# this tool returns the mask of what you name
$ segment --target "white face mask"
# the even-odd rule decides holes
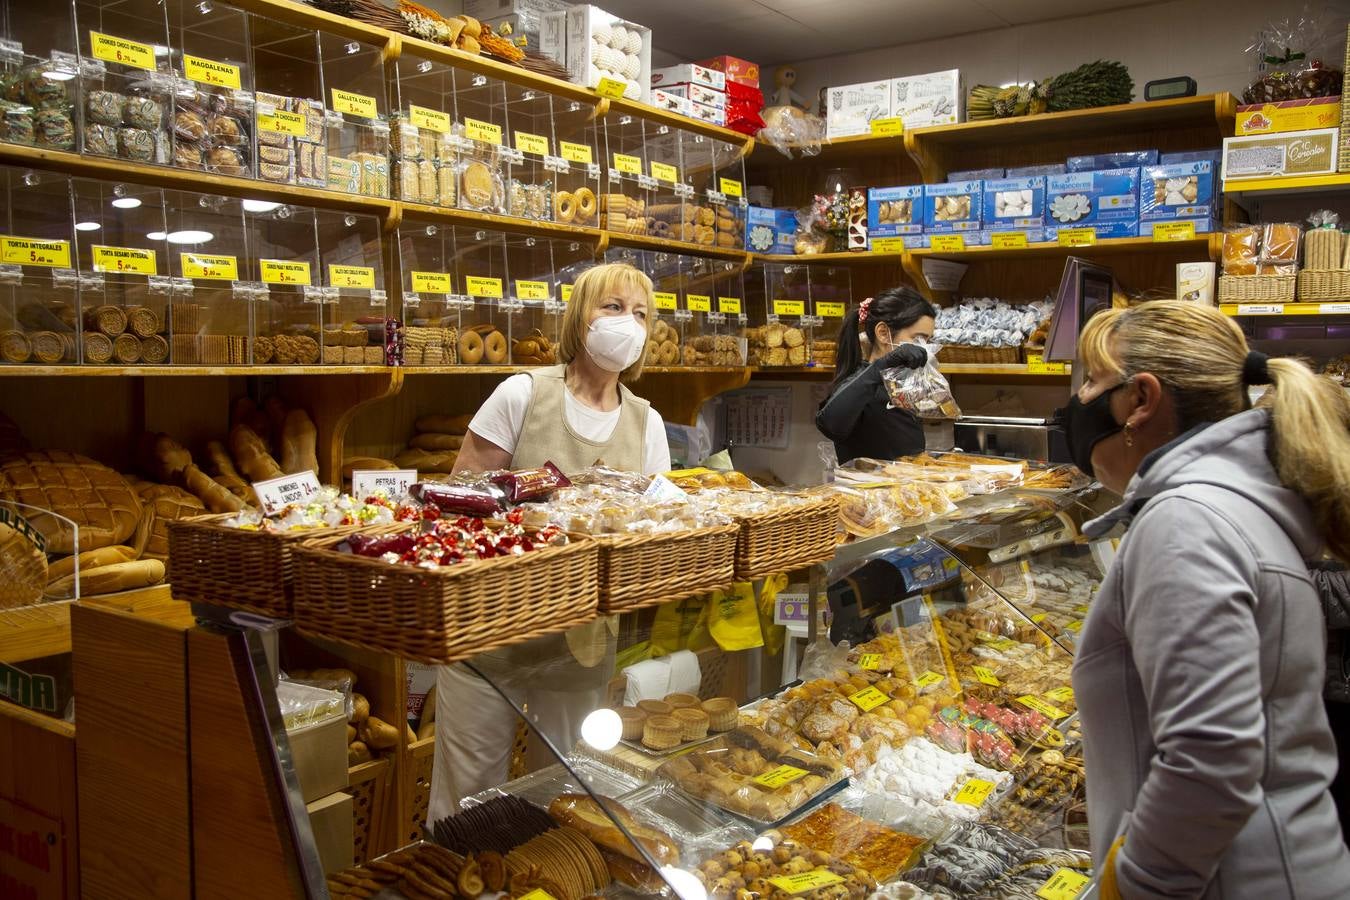
[[[647,336],[646,327],[631,314],[616,316],[602,316],[590,324],[586,340],[586,350],[597,366],[608,372],[619,373],[636,363],[644,352]]]

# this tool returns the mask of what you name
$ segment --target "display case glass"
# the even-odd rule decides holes
[[[68,151],[75,148],[80,90],[78,46],[70,5],[35,5],[27,0],[6,0],[0,7],[0,132],[0,141]]]
[[[249,63],[248,14],[220,3],[173,3],[164,5],[168,19],[175,86],[170,132],[172,164],[178,167],[240,177],[253,176],[253,68]]]
[[[716,335],[724,317],[719,313],[717,290],[722,261],[700,256],[680,255],[683,300],[682,305],[685,319],[680,363],[684,365],[711,365],[711,348],[716,344]],[[701,361],[698,354],[704,354]]]
[[[747,280],[753,284],[756,300],[750,308],[751,324],[745,331],[750,364],[765,367],[804,366],[809,358],[814,319],[810,299],[809,266],[797,263],[768,263],[759,267]]]
[[[254,363],[252,314],[255,294],[248,283],[252,251],[243,201],[234,198],[168,190],[165,196],[169,257],[166,264],[173,279],[173,293],[168,322],[171,360],[174,365],[248,365]]]
[[[409,202],[450,207],[457,206],[458,190],[457,156],[451,141],[455,120],[455,93],[456,77],[464,77],[442,62],[421,58],[411,51],[400,55],[393,65],[395,81],[392,87],[396,101],[391,124],[391,156],[393,160],[393,180],[399,199]]]
[[[79,341],[79,280],[76,269],[76,235],[70,183],[67,176],[44,172],[6,168],[0,168],[5,197],[4,228],[0,240],[0,333],[0,362],[7,365],[76,363],[83,353]],[[107,339],[96,339],[100,347]]]
[[[695,364],[734,367],[746,366],[746,340],[743,336],[743,330],[748,323],[748,316],[746,312],[745,287],[741,263],[714,260],[713,267],[716,274],[714,279],[716,317],[711,350],[699,349],[700,353],[709,354],[705,361],[695,360]]]
[[[682,257],[678,254],[619,247],[606,251],[605,263],[631,265],[646,274],[653,282],[653,303],[648,312],[649,334],[645,350],[644,365],[648,367],[664,367],[682,365],[682,349],[691,316],[685,307],[684,291],[687,275],[682,264]]]
[[[383,45],[321,31],[317,35],[322,71],[323,94],[320,105],[306,104],[306,137],[296,145],[298,183],[336,189],[330,174],[335,164],[341,173],[349,172],[354,164],[360,165],[360,190],[347,192],[382,198],[390,198],[390,133]],[[316,121],[323,123],[315,142]]]
[[[681,133],[681,140],[684,163],[683,176],[688,189],[687,202],[692,208],[688,219],[693,225],[692,238],[696,243],[724,250],[739,250],[744,248],[744,218],[748,203],[744,197],[744,172],[740,149],[736,146],[701,134]]]
[[[461,72],[456,75],[454,144],[458,147],[457,166],[459,176],[457,205],[462,209],[505,215],[509,210],[506,186],[514,153],[506,144],[509,126],[506,106],[508,83],[477,73]]]
[[[385,364],[391,314],[384,274],[381,223],[377,216],[321,210],[315,212],[319,252],[323,273],[321,360],[325,365],[355,365],[376,366]]]
[[[250,246],[249,277],[254,299],[254,318],[253,363],[257,365],[307,366],[320,364],[322,356],[320,343],[325,295],[315,210],[279,203],[253,201],[244,205]]]
[[[645,235],[652,233],[653,224],[647,212],[658,183],[648,173],[649,161],[646,142],[646,122],[628,113],[597,120],[596,127],[602,142],[605,172],[599,204],[601,227],[620,234]]]
[[[461,320],[467,304],[472,309],[472,303],[463,292],[463,284],[456,265],[455,229],[413,215],[400,222],[398,241],[402,289],[403,339],[401,364],[408,366],[431,366],[454,365],[458,360]]]
[[[459,363],[466,365],[506,365],[510,363],[510,347],[513,303],[507,299],[506,291],[509,275],[507,260],[506,236],[500,232],[456,226],[455,233],[457,271],[465,294],[473,303],[464,307],[462,319],[462,333],[459,349]]]
[[[511,343],[510,362],[514,365],[554,365],[558,360],[556,345],[560,334],[562,304],[558,298],[553,276],[555,270],[553,241],[533,236],[508,233],[504,235],[509,282],[505,287],[501,307],[509,314]]]
[[[652,187],[648,197],[648,233],[660,239],[693,243],[704,243],[696,239],[702,234],[697,221],[697,206],[692,197],[692,190],[683,182],[684,158],[682,143],[683,132],[664,123],[646,122],[644,126],[645,137],[644,146],[649,183]]]
[[[591,105],[555,96],[552,102],[553,112],[554,156],[545,160],[546,167],[551,173],[557,189],[553,205],[553,220],[560,223],[590,228],[600,227],[601,162],[604,156],[602,142]],[[567,201],[570,196],[571,218]]]
[[[810,265],[808,271],[810,306],[817,321],[808,355],[808,364],[830,368],[835,366],[839,331],[844,318],[852,308],[852,290],[850,269],[844,266]]]
[[[151,0],[79,0],[73,5],[80,50],[80,76],[82,99],[80,147],[85,154],[113,157],[140,163],[169,164],[173,150],[171,132],[175,87],[169,48],[168,24],[164,4]]]

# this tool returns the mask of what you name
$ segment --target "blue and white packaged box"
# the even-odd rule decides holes
[[[1053,163],[1055,164],[1033,165],[1006,169],[1006,178],[1024,178],[1065,174],[1066,168],[1064,163]]]
[[[793,254],[795,250],[795,238],[797,230],[797,221],[795,211],[789,210],[751,206],[747,211],[745,243],[746,248],[754,252],[769,254]]]
[[[1211,217],[1193,219],[1179,219],[1167,220],[1167,222],[1174,222],[1189,221],[1193,223],[1196,235],[1211,233],[1221,230],[1220,221]],[[1167,224],[1161,221],[1148,221],[1139,223],[1139,237],[1152,237],[1155,225]]]
[[[924,231],[928,234],[942,234],[978,231],[981,225],[983,182],[979,180],[927,185],[924,190]]]
[[[1006,176],[1006,170],[1002,168],[989,168],[984,169],[949,172],[945,180],[949,183],[976,180],[1001,179]]]
[[[1138,236],[1140,168],[1123,168],[1047,177],[1045,223],[1058,229],[1092,226],[1098,238]]]
[[[1159,151],[1155,149],[1130,151],[1069,157],[1066,162],[1066,173],[1072,173],[1132,167],[1139,167],[1159,164]]]
[[[1055,241],[1057,237],[1057,229],[1038,226],[1011,230],[1024,233],[1028,244],[1035,244]],[[990,246],[994,244],[994,235],[1007,235],[1010,230],[1000,230],[987,228],[978,233],[978,239],[967,238],[968,245]]]
[[[868,234],[870,239],[920,234],[923,230],[923,197],[924,189],[922,185],[868,189]]]
[[[1158,161],[1159,165],[1172,165],[1190,162],[1209,161],[1213,163],[1215,171],[1219,169],[1222,158],[1222,150],[1216,149],[1167,153],[1161,154]]]
[[[1141,170],[1140,203],[1140,222],[1191,219],[1214,216],[1218,198],[1216,166],[1210,160],[1146,167]]]
[[[1044,223],[1046,179],[1042,176],[1033,178],[985,180],[983,191],[983,228],[988,231],[1015,230],[1041,227]]]

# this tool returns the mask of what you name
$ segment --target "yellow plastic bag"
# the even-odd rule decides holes
[[[709,629],[713,638],[723,651],[736,651],[764,646],[759,613],[752,584],[747,582],[738,582],[728,591],[714,592],[709,602]]]
[[[758,612],[766,651],[771,655],[781,654],[785,641],[786,629],[783,625],[775,625],[774,620],[777,595],[788,586],[788,577],[780,573],[765,580],[759,601]]]
[[[709,632],[709,602],[706,596],[697,596],[689,599],[667,603],[658,607],[652,627],[650,642],[653,648],[652,657],[658,657],[684,649],[695,651],[711,646],[713,642]]]

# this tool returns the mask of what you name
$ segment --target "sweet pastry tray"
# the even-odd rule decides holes
[[[666,832],[682,847],[701,840],[705,835],[731,827],[744,831],[751,830],[728,813],[709,805],[692,801],[674,785],[668,782],[655,782],[637,788],[617,798],[634,816],[648,825]]]
[[[652,758],[663,759],[679,754],[718,738],[719,734],[711,733],[702,738],[683,742],[666,750],[657,750],[644,746],[640,740],[621,740],[620,744]]]

